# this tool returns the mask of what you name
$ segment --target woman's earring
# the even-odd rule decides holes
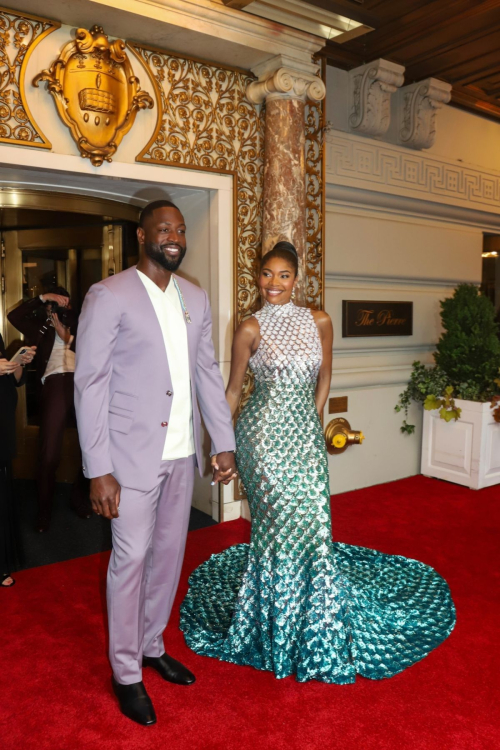
[[[295,290],[295,286],[292,291],[291,298],[293,300],[294,300],[296,295]]]

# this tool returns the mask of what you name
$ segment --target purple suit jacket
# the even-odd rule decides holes
[[[172,399],[168,394],[172,389],[169,367],[161,328],[148,294],[134,267],[93,285],[86,296],[79,321],[79,333],[76,351],[75,404],[85,477],[90,478],[112,473],[121,485],[147,492],[156,484],[168,427],[161,425],[169,422]],[[214,355],[210,306],[206,292],[180,277],[176,277],[192,322],[186,323],[193,410],[193,424],[197,463],[201,473],[203,462],[200,431],[200,410],[212,441],[212,453],[236,449],[230,410],[225,398],[223,382]]]

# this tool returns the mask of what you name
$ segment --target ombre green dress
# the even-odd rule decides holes
[[[213,555],[190,575],[189,590],[181,608],[181,626],[188,646],[197,653],[241,665],[272,671],[279,679],[294,674],[299,681],[315,680],[341,684],[354,682],[357,674],[374,679],[391,677],[423,658],[449,635],[455,624],[455,610],[447,583],[430,567],[418,561],[332,541],[328,468],[323,434],[315,405],[315,389],[323,351],[311,310],[290,304],[280,306],[267,303],[256,315],[260,327],[261,343],[249,363],[256,379],[254,390],[236,425],[237,463],[248,498],[252,520],[251,541]]]

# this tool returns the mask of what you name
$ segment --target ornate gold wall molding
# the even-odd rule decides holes
[[[248,101],[245,93],[247,84],[254,79],[244,71],[219,67],[215,64],[181,57],[161,50],[149,49],[129,43],[129,47],[148,69],[155,83],[159,102],[157,127],[149,143],[137,157],[137,162],[165,164],[233,174],[235,181],[235,245],[236,249],[235,278],[235,325],[258,309],[260,301],[256,282],[260,252],[263,176],[263,152],[264,144],[263,121],[259,108]]]
[[[306,224],[307,242],[306,246],[305,297],[307,306],[313,309],[324,309],[324,233],[325,199],[325,163],[324,140],[325,114],[325,99],[318,102],[306,101],[305,114],[305,137],[306,181]],[[325,60],[322,64],[323,79],[325,77]]]
[[[32,52],[43,38],[60,27],[60,23],[0,7],[0,142],[43,148],[52,148],[50,143],[36,124],[30,111],[25,96],[25,71]]]

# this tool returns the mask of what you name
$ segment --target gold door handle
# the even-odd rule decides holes
[[[336,454],[344,452],[350,445],[362,444],[365,438],[363,432],[358,430],[352,430],[348,421],[343,418],[336,418],[329,422],[325,429],[325,438],[327,451],[331,454]]]

